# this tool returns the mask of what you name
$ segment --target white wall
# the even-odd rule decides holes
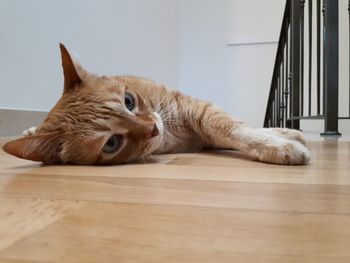
[[[229,54],[229,50],[227,46],[228,40],[227,32],[229,24],[229,6],[230,0],[211,1],[209,0],[178,0],[179,24],[179,84],[180,90],[193,96],[211,101],[228,110],[232,100],[232,87],[229,81],[229,67],[230,63]]]
[[[145,76],[199,98],[214,102],[233,115],[254,127],[262,126],[266,108],[277,44],[284,8],[285,0],[103,0],[27,0],[0,0],[0,108],[11,108],[35,110],[49,110],[60,96],[63,80],[61,70],[58,42],[62,40],[69,48],[78,51],[80,62],[93,72],[109,75],[130,74]],[[346,36],[341,34],[341,70],[342,88],[347,87],[348,73],[347,11],[343,12],[341,23],[341,32],[346,32]],[[347,88],[345,92],[341,91],[341,101],[348,100]],[[340,4],[346,10],[347,0],[341,0]],[[341,113],[347,113],[347,109],[341,108]]]
[[[252,43],[264,41],[278,41],[279,31],[282,19],[285,1],[277,0],[266,0],[262,1],[252,0],[221,0],[217,1],[207,0],[179,0],[179,85],[181,90],[195,96],[214,102],[233,115],[254,127],[262,126],[266,108],[267,99],[277,47],[276,43],[252,45]]]
[[[255,37],[255,26],[265,22],[261,28],[269,28],[276,23],[271,34],[277,36],[283,10],[276,9],[280,0],[264,0],[263,4],[255,0],[106,0],[102,1],[92,0],[51,0],[47,1],[35,0],[26,1],[16,0],[1,0],[0,5],[0,30],[1,34],[0,65],[0,108],[11,108],[35,110],[49,110],[60,96],[63,79],[60,66],[60,56],[57,43],[61,41],[69,48],[78,52],[81,63],[93,72],[104,74],[132,74],[146,76],[169,85],[193,96],[212,101],[239,118],[244,120],[253,126],[261,126],[266,105],[266,100],[270,82],[273,62],[275,55],[275,45],[259,46],[227,46],[232,40],[245,41],[243,33],[250,32],[248,35]],[[273,5],[265,3],[272,1]]]
[[[23,1],[19,0],[0,0],[0,108],[9,108],[35,110],[49,110],[60,96],[63,84],[58,44],[61,40],[69,48],[77,51],[81,62],[89,69],[97,73],[113,75],[120,74],[131,74],[145,76],[174,87],[178,85],[177,24],[176,0],[50,0],[46,1],[38,0]]]

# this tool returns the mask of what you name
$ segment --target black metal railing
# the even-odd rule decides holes
[[[300,119],[324,119],[324,135],[338,135],[338,119],[350,119],[350,105],[348,117],[339,117],[338,113],[339,103],[339,11],[338,0],[315,0],[287,0],[281,29],[266,112],[264,127],[286,127],[300,130]],[[347,7],[350,15],[350,0]],[[308,17],[306,28],[305,12]],[[349,88],[349,105],[350,103],[350,86]],[[309,54],[305,58],[305,50]],[[306,6],[309,12],[304,11]],[[306,43],[305,36],[309,39]],[[313,26],[316,20],[316,28]]]

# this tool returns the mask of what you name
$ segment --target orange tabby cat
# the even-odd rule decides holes
[[[48,163],[97,164],[118,164],[138,160],[155,153],[195,152],[203,148],[216,148],[235,149],[252,158],[263,162],[281,164],[307,164],[309,160],[309,152],[305,145],[302,133],[295,130],[275,128],[265,129],[251,129],[208,102],[201,101],[172,90],[146,79],[135,77],[114,77],[98,76],[90,73],[74,62],[65,47],[60,45],[64,78],[64,91],[62,96],[38,129],[32,128],[24,133],[26,137],[9,142],[2,147],[6,152],[21,158]]]

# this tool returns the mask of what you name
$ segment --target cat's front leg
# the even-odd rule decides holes
[[[298,130],[285,128],[263,128],[259,130],[266,133],[270,133],[286,139],[291,140],[298,141],[304,145],[306,145],[306,142],[304,136],[302,132]]]
[[[263,162],[281,164],[301,165],[309,163],[310,157],[310,153],[302,140],[301,142],[301,137],[290,136],[293,132],[288,133],[288,138],[284,133],[282,137],[269,129],[254,129],[247,127],[241,127],[236,129],[232,133],[235,147],[244,153],[251,157]]]
[[[286,129],[254,129],[244,126],[242,123],[235,120],[229,115],[217,108],[209,104],[205,105],[200,103],[198,107],[197,121],[195,127],[197,132],[203,140],[213,147],[220,148],[228,148],[235,149],[252,158],[263,162],[279,164],[290,164],[297,165],[308,164],[310,157],[310,153],[305,144],[302,134],[299,132]]]

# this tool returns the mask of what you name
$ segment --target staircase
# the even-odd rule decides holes
[[[339,116],[339,12],[350,12],[350,0],[348,4],[348,10],[339,10],[339,0],[314,0],[287,0],[280,34],[277,52],[264,122],[264,127],[284,127],[296,129],[300,129],[300,120],[324,120],[324,130],[320,135],[334,135],[339,136],[338,123],[340,119],[350,119],[350,108],[348,104],[349,112],[348,116]],[[349,92],[349,102],[350,100],[350,87]]]

